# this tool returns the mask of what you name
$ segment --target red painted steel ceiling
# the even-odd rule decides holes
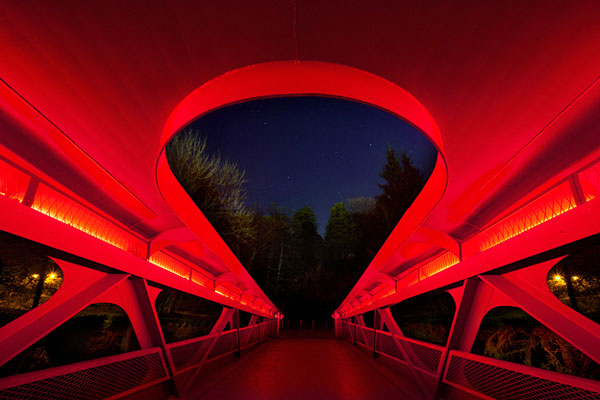
[[[148,238],[183,225],[158,190],[155,170],[162,146],[161,139],[167,119],[186,96],[211,79],[238,68],[271,61],[316,61],[346,65],[380,76],[412,94],[429,112],[439,128],[448,177],[443,197],[420,226],[460,240],[469,236],[527,194],[599,156],[600,96],[600,2],[596,1],[439,1],[300,1],[161,2],[157,1],[99,2],[73,0],[57,2],[14,2],[4,5],[0,18],[0,78],[62,133],[48,134],[38,125],[19,121],[16,103],[6,95],[0,96],[0,117],[7,127],[1,134],[2,145]],[[415,255],[408,249],[395,255],[398,266]],[[82,159],[73,148],[79,148],[97,164]]]

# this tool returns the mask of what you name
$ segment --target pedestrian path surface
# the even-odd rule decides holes
[[[367,353],[347,343],[337,340],[330,335],[316,334],[309,331],[285,333],[279,338],[271,340],[263,345],[246,360],[203,393],[198,393],[194,398],[200,400],[235,399],[264,400],[279,399],[294,400],[341,399],[383,399],[387,398],[417,400],[423,397],[416,391],[409,377],[390,380],[369,358]]]

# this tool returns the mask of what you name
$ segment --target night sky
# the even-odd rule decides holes
[[[191,127],[198,130],[206,138],[209,151],[219,152],[223,158],[236,162],[246,173],[249,206],[258,205],[265,208],[272,204],[283,206],[294,210],[307,205],[312,207],[317,217],[319,233],[324,234],[330,210],[334,203],[361,196],[375,196],[381,192],[377,183],[382,181],[378,174],[383,167],[388,143],[399,153],[404,149],[409,154],[416,166],[429,176],[434,166],[436,155],[435,149],[421,133],[409,124],[386,112],[363,104],[337,99],[309,96],[262,99],[225,107],[204,116],[192,123]]]

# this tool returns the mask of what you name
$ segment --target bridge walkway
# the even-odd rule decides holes
[[[192,392],[191,398],[199,400],[241,399],[280,400],[308,400],[327,399],[334,400],[394,398],[411,400],[423,398],[409,375],[394,373],[379,363],[374,362],[366,351],[343,341],[337,340],[328,332],[302,331],[283,331],[281,336],[262,345],[257,350],[241,360],[238,365],[219,378],[209,387],[204,386]]]

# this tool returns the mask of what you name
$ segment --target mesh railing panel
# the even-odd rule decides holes
[[[356,332],[356,343],[362,344],[363,345],[367,345],[366,340],[365,342],[365,337],[362,333],[361,334],[362,330],[360,326],[358,326]]]
[[[258,325],[253,325],[249,330],[249,339],[247,343],[248,345],[256,343],[259,341],[259,329]]]
[[[265,322],[260,325],[260,340],[263,341],[267,339],[269,328],[269,323],[267,322]]]
[[[373,348],[374,331],[375,330],[364,327],[359,326],[357,332],[357,342],[359,342],[367,346],[368,347]]]
[[[3,389],[0,390],[0,399],[34,399],[45,400],[49,399],[88,400],[102,399],[149,384],[167,377],[159,350],[155,352],[84,369]],[[46,374],[51,371],[40,371]],[[0,380],[0,387],[2,387],[2,380]]]
[[[377,352],[390,356],[401,361],[406,361],[402,351],[398,347],[396,340],[400,342],[404,349],[415,366],[431,374],[436,374],[438,369],[443,350],[440,346],[433,345],[426,343],[420,343],[398,336],[393,335],[389,333],[377,331]],[[358,327],[356,341],[372,349],[373,345],[374,329],[363,327]],[[350,341],[353,341],[354,331],[354,324],[343,322],[342,336]]]
[[[237,343],[236,330],[223,333],[218,339],[215,345],[212,350],[208,359],[210,360],[218,357],[228,353],[231,353],[237,350]]]
[[[348,340],[351,340],[350,326],[348,323],[344,322],[342,322],[342,337]]]
[[[514,400],[535,399],[544,400],[551,399],[558,400],[591,399],[600,400],[600,392],[559,382],[503,367],[491,364],[496,360],[492,360],[488,363],[452,354],[444,381],[498,400]]]
[[[441,349],[436,348],[406,340],[399,338],[403,343],[409,355],[409,357],[416,356],[417,360],[412,361],[417,367],[421,367],[430,372],[435,374],[438,368],[442,353]]]
[[[243,348],[250,346],[256,343],[258,343],[259,339],[259,329],[258,325],[251,325],[253,326],[248,326],[240,329],[240,341]]]
[[[193,341],[188,341],[182,344],[172,344],[168,346],[176,371],[178,371],[190,365],[193,365],[200,362],[202,358],[209,348],[214,336],[209,337],[203,337]]]
[[[184,341],[181,343],[173,343],[168,346],[175,368],[177,372],[200,363],[208,351],[211,351],[205,361],[209,361],[218,357],[237,350],[237,334],[236,330],[229,330],[218,336],[212,335]],[[240,329],[240,335],[241,345],[245,347],[259,342],[259,328],[261,328],[262,337],[261,340],[268,336],[268,322],[262,324],[262,326],[256,325]],[[217,339],[213,347],[213,340]]]
[[[31,179],[28,175],[4,161],[0,159],[0,194],[19,201],[22,202],[25,196],[29,183]]]
[[[354,335],[354,325],[346,322],[343,322],[343,337],[351,341],[353,341]]]
[[[377,352],[386,355],[390,356],[401,361],[405,361],[405,357],[403,356],[402,352],[398,347],[392,335],[379,331],[378,330],[377,337]]]

